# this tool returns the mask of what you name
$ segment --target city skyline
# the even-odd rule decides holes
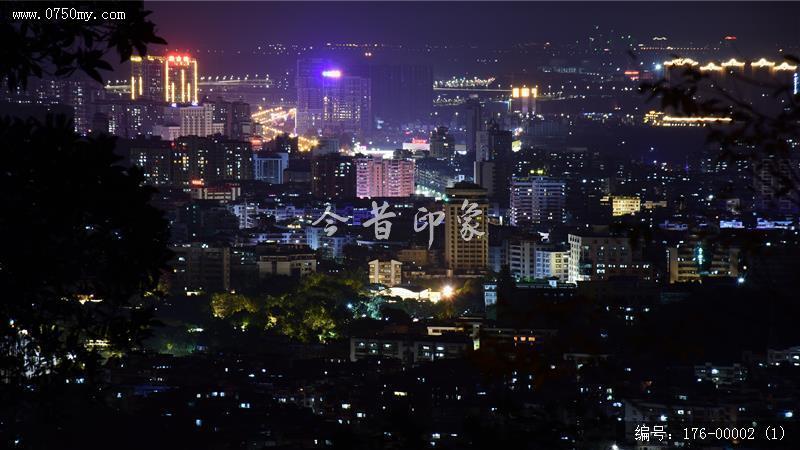
[[[0,291],[0,447],[28,449],[419,449],[641,450],[682,448],[795,449],[800,441],[800,328],[795,276],[800,259],[800,3],[699,2],[196,2],[0,3],[0,35],[7,44],[0,69]]]

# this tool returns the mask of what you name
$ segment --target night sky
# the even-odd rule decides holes
[[[724,35],[737,35],[742,47],[785,45],[800,42],[800,3],[734,2],[697,3],[693,2],[563,2],[558,4],[542,2],[405,2],[314,2],[150,2],[145,5],[153,11],[160,33],[170,41],[170,46],[204,48],[247,49],[264,42],[307,44],[354,41],[412,45],[435,44],[468,44],[484,46],[501,46],[521,42],[569,42],[587,36],[595,25],[630,34],[640,39],[662,35],[677,43],[697,42],[701,43],[716,42]]]

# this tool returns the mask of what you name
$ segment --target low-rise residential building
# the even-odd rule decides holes
[[[376,259],[368,262],[369,270],[369,279],[370,283],[379,284],[391,287],[396,286],[402,283],[402,262],[393,259],[386,261]]]
[[[410,365],[444,359],[455,359],[461,357],[474,345],[468,336],[448,334],[438,335],[420,335],[399,334],[368,337],[350,337],[350,361],[357,361],[368,358],[380,357],[396,359]]]
[[[262,278],[268,275],[299,276],[304,276],[316,272],[317,265],[316,254],[308,246],[302,245],[268,245],[256,247],[256,261],[259,277]]]

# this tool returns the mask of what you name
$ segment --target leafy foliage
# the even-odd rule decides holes
[[[317,341],[323,342],[335,338],[341,334],[341,327],[352,318],[352,313],[347,305],[357,300],[363,287],[363,282],[357,278],[349,277],[337,277],[321,274],[313,274],[303,278],[295,291],[277,296],[268,296],[265,307],[268,317],[268,326],[286,335],[304,342]]]
[[[49,376],[80,369],[94,361],[93,351],[84,344],[88,342],[108,342],[111,349],[126,349],[138,342],[149,325],[149,315],[143,305],[143,296],[155,288],[170,256],[167,249],[168,229],[161,212],[148,204],[154,190],[142,185],[143,177],[139,169],[123,167],[114,153],[114,139],[109,137],[83,138],[73,134],[71,122],[51,120],[45,123],[4,120],[0,124],[0,140],[6,146],[0,169],[0,185],[4,204],[9,212],[0,218],[0,244],[4,249],[0,258],[0,283],[5,299],[0,306],[0,331],[2,335],[4,378],[17,381],[34,376]]]
[[[228,293],[217,293],[212,296],[211,307],[214,316],[224,320],[242,330],[256,328],[273,331],[303,342],[324,342],[336,338],[342,334],[342,329],[353,317],[353,306],[362,302],[363,298],[361,293],[365,283],[358,277],[345,275],[335,276],[317,273],[303,277],[290,290],[277,294],[273,294],[262,297]]]
[[[99,82],[103,82],[100,71],[111,71],[113,66],[105,59],[109,53],[116,53],[120,62],[128,61],[135,50],[140,55],[145,55],[150,44],[166,44],[165,40],[155,35],[155,24],[147,19],[151,11],[144,10],[143,2],[115,2],[113,11],[125,12],[125,20],[101,20],[97,18],[91,21],[47,19],[14,21],[8,20],[0,22],[0,71],[10,89],[25,88],[30,76],[41,77],[45,75],[64,77],[72,75],[79,70]],[[12,11],[41,10],[42,4],[35,2],[3,2],[0,6],[0,13],[6,18],[11,17]],[[74,8],[80,11],[95,11],[97,4],[90,2],[65,2],[58,7]]]
[[[214,293],[211,299],[211,304],[213,315],[219,318],[227,318],[236,313],[244,311],[251,313],[256,313],[259,309],[258,304],[252,299],[242,294],[226,293]]]
[[[60,448],[67,415],[86,417],[89,408],[105,409],[99,376],[100,351],[113,352],[130,350],[148,335],[153,322],[150,308],[160,277],[171,255],[167,247],[168,225],[161,212],[148,204],[155,190],[143,186],[142,171],[120,165],[120,158],[114,152],[115,138],[103,137],[82,138],[74,133],[72,122],[62,117],[50,117],[44,122],[0,119],[0,141],[4,155],[0,163],[0,188],[5,212],[0,218],[0,287],[5,298],[0,303],[0,441],[4,447],[20,439],[32,448]],[[135,52],[145,55],[149,44],[163,44],[141,2],[115,3],[114,11],[125,11],[125,20],[108,21],[46,20],[11,21],[12,11],[45,11],[39,3],[5,2],[0,5],[0,13],[7,19],[0,22],[0,77],[8,89],[26,88],[29,77],[66,77],[80,71],[100,82],[102,70],[112,70],[105,56],[114,51],[124,62]],[[57,6],[85,11],[97,10],[95,3],[64,3]]]

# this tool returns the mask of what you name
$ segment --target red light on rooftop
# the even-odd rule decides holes
[[[738,37],[729,35],[724,37],[724,40],[730,40],[728,41],[734,40],[738,39],[736,38]]]
[[[167,58],[169,62],[188,63],[190,60],[190,56],[187,54],[172,54],[167,57]]]

